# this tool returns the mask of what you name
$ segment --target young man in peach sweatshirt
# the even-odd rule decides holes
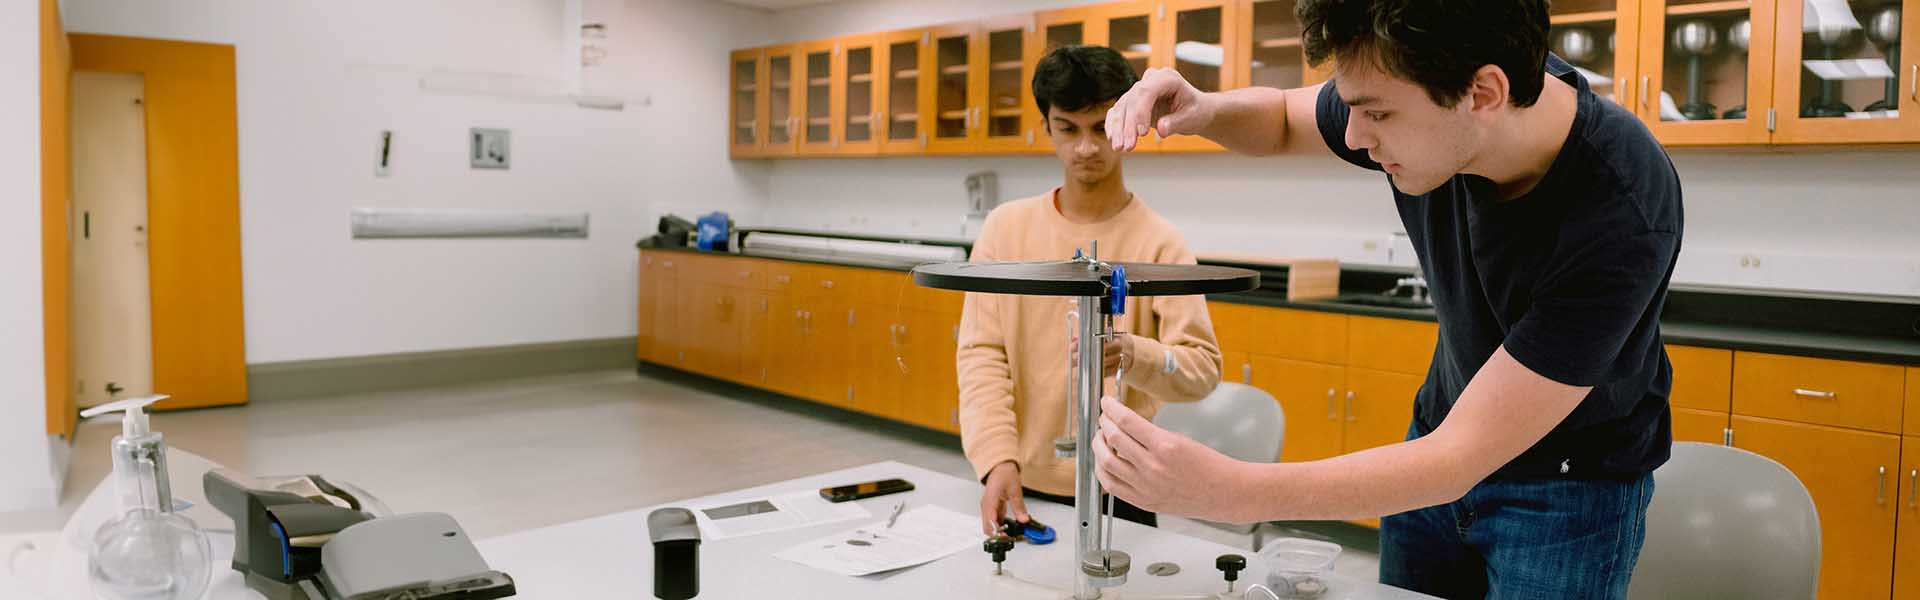
[[[1195,264],[1182,233],[1125,189],[1119,155],[1105,134],[1106,111],[1138,79],[1123,57],[1107,47],[1072,46],[1053,50],[1037,64],[1031,89],[1065,173],[1065,183],[1051,192],[1003,205],[989,215],[972,251],[974,262],[1065,260],[1098,239],[1101,261]],[[957,357],[961,435],[965,454],[985,486],[980,509],[983,533],[992,534],[1006,513],[1023,523],[1030,520],[1022,496],[1072,504],[1075,461],[1055,457],[1053,439],[1070,434],[1066,406],[1071,345],[1068,315],[1077,309],[1074,299],[968,293],[964,302]],[[1104,345],[1105,375],[1112,376],[1124,365],[1127,405],[1150,419],[1161,403],[1197,401],[1212,391],[1219,379],[1221,359],[1203,296],[1132,298],[1127,314],[1115,320],[1116,339]],[[1154,526],[1155,515],[1118,500],[1114,516]]]

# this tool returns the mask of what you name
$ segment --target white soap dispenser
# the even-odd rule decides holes
[[[175,506],[166,465],[166,446],[162,434],[150,430],[145,407],[168,397],[159,395],[121,400],[82,412],[84,418],[118,411],[123,412],[123,433],[112,441],[113,474],[121,502],[120,515],[102,524],[93,536],[88,549],[89,580],[96,596],[103,599],[197,600],[205,593],[211,575],[212,555],[210,540],[194,522],[174,513]]]

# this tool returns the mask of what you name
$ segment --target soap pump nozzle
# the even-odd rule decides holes
[[[146,407],[170,397],[164,394],[124,399],[88,409],[80,413],[84,419],[115,412],[122,412],[122,434],[112,441],[112,453],[114,472],[121,500],[121,509],[150,508],[163,513],[171,513],[174,509],[166,463],[166,449],[163,435],[151,430]]]

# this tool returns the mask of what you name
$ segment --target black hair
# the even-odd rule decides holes
[[[1303,27],[1303,44],[1309,62],[1316,67],[1330,58],[1342,62],[1369,61],[1383,71],[1421,86],[1436,104],[1452,107],[1467,93],[1475,73],[1489,63],[1501,69],[1510,81],[1510,102],[1518,108],[1535,104],[1544,84],[1549,23],[1548,0],[1301,0],[1296,6],[1296,16]]]
[[[1036,64],[1031,90],[1042,119],[1047,119],[1050,108],[1056,106],[1066,111],[1080,111],[1118,98],[1130,89],[1138,78],[1131,66],[1119,52],[1107,47],[1082,45],[1068,45],[1050,51]]]

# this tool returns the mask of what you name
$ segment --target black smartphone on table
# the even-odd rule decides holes
[[[914,489],[913,484],[898,478],[833,487],[821,488],[819,492],[822,498],[835,503],[867,498],[909,491]]]

